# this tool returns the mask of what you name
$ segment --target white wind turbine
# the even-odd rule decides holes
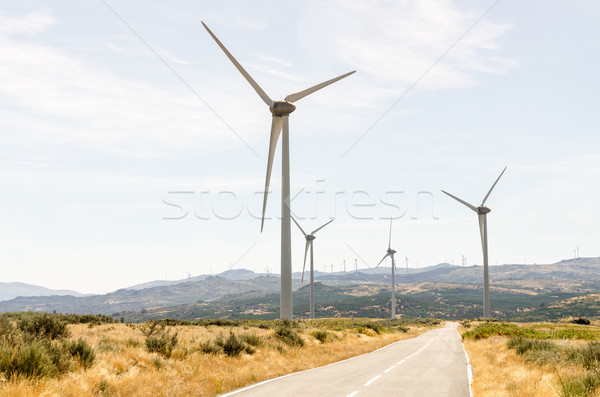
[[[491,318],[490,300],[489,293],[489,282],[488,259],[487,223],[486,215],[492,211],[484,205],[499,180],[505,171],[507,167],[505,167],[488,192],[484,198],[480,206],[476,207],[443,190],[441,191],[466,206],[478,214],[480,233],[483,254],[484,278],[484,296],[483,300],[484,312],[484,318]]]
[[[391,257],[392,263],[392,267],[391,271],[392,277],[392,286],[391,307],[391,319],[394,320],[396,319],[396,307],[395,284],[395,263],[394,254],[397,252],[391,248],[391,239],[392,223],[392,219],[390,216],[390,225],[389,242],[387,252],[380,262],[377,264],[376,269],[388,256]]]
[[[300,230],[304,236],[306,240],[304,259],[302,274],[301,283],[303,283],[306,261],[308,250],[310,247],[310,319],[315,319],[314,289],[314,265],[313,242],[316,238],[314,235],[320,230],[326,226],[334,220],[332,219],[318,228],[313,231],[309,234],[306,234],[296,220],[292,216],[291,218]]]
[[[267,104],[272,115],[272,120],[263,205],[261,228],[262,232],[274,154],[280,133],[283,131],[282,142],[282,180],[281,209],[282,213],[281,232],[281,272],[280,303],[280,319],[292,319],[292,279],[290,213],[290,181],[289,158],[289,116],[296,108],[293,103],[312,93],[356,72],[354,71],[347,73],[309,88],[299,92],[288,95],[283,101],[273,101],[252,78],[203,22],[201,23],[238,70],[250,84],[261,98]]]

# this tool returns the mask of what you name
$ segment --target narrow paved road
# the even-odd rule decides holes
[[[460,338],[456,330],[457,323],[447,323],[445,327],[433,330],[414,338],[400,341],[385,347],[377,351],[327,366],[293,374],[260,383],[226,394],[225,396],[247,397],[252,396],[271,397],[300,396],[357,397],[394,396],[416,396],[421,397],[436,396],[469,397],[469,388],[467,362]]]

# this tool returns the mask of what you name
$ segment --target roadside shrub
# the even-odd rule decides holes
[[[384,327],[378,324],[374,323],[366,323],[364,326],[369,329],[373,330],[376,334],[380,334],[384,332],[385,331]]]
[[[560,329],[555,331],[551,331],[550,336],[555,339],[573,339],[588,340],[592,340],[597,339],[596,335],[588,330],[583,329],[569,328],[564,329]]]
[[[164,332],[166,327],[166,323],[156,320],[151,320],[139,326],[139,330],[148,338],[152,337]]]
[[[571,378],[564,381],[561,380],[561,396],[566,397],[580,397],[594,396],[599,389],[600,391],[600,374],[596,373],[588,373],[588,374],[581,376]]]
[[[15,348],[6,347],[0,348],[0,371],[4,373],[7,379],[10,379],[17,376],[21,376],[29,378],[35,378],[55,375],[57,371],[51,359],[43,345],[37,341],[30,344],[22,344]]]
[[[147,337],[145,342],[147,351],[151,353],[158,353],[166,358],[170,357],[173,350],[178,342],[177,337],[177,333],[171,335],[168,333],[164,333],[159,337],[155,337],[153,336]]]
[[[293,331],[290,327],[280,326],[275,331],[275,336],[279,339],[286,344],[290,346],[297,346],[301,347],[304,346],[304,341],[294,329]]]
[[[57,374],[61,374],[66,373],[73,370],[74,364],[73,366],[72,356],[68,350],[63,343],[45,341],[42,343],[55,368]]]
[[[581,363],[586,369],[598,369],[600,366],[600,343],[596,342],[590,342],[587,346],[580,348],[575,351],[574,355]]]
[[[532,339],[528,338],[524,338],[519,336],[510,339],[507,343],[507,347],[515,350],[517,354],[523,355],[525,353],[532,350],[537,351],[558,351],[558,346],[554,343],[549,341]]]
[[[243,341],[239,338],[231,331],[229,337],[225,340],[222,339],[216,343],[220,344],[225,355],[232,357],[236,357],[240,355],[245,349],[245,345]]]
[[[329,338],[329,334],[327,331],[321,330],[317,330],[313,332],[310,334],[322,343],[325,343]]]
[[[216,355],[221,353],[223,351],[222,347],[218,344],[210,341],[207,341],[200,344],[200,350],[205,354],[212,354]]]
[[[109,397],[114,395],[114,391],[106,379],[101,379],[99,383],[95,386],[93,390],[95,395],[96,394],[104,397]]]
[[[535,363],[539,365],[543,365],[556,363],[560,358],[560,349],[555,343],[545,340],[539,340],[520,337],[516,337],[510,339],[507,343],[507,347],[515,350],[516,353],[523,356],[527,361]]]
[[[19,319],[16,326],[23,332],[35,338],[48,339],[53,340],[59,338],[67,338],[70,334],[67,328],[67,322],[58,318],[57,316],[53,316],[46,313],[31,313],[31,315],[25,316]]]
[[[14,325],[10,320],[5,317],[0,317],[0,345],[14,346],[18,344],[20,339],[19,333]]]
[[[246,345],[257,347],[262,346],[262,342],[260,336],[256,334],[252,333],[250,334],[244,334],[240,335],[240,337]]]
[[[77,360],[83,368],[90,368],[93,364],[95,360],[95,354],[91,346],[89,346],[84,340],[80,339],[76,342],[66,342],[65,346],[73,358]]]
[[[476,340],[487,338],[494,335],[517,337],[518,336],[539,339],[544,339],[548,338],[548,334],[545,332],[533,329],[520,327],[514,324],[491,322],[483,322],[473,329],[466,332],[462,335],[463,339],[468,338]]]

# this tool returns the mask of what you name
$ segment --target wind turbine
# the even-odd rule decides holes
[[[466,206],[478,214],[480,233],[483,254],[484,274],[484,297],[483,301],[484,311],[484,318],[491,318],[489,290],[488,252],[487,231],[487,221],[486,216],[491,210],[485,206],[485,203],[494,188],[505,171],[507,167],[505,167],[488,192],[484,198],[480,206],[476,207],[443,190],[441,191]]]
[[[314,235],[320,230],[326,226],[334,220],[332,219],[324,224],[310,233],[311,234],[306,234],[296,220],[292,216],[291,218],[297,226],[304,236],[306,240],[304,260],[303,268],[302,273],[301,283],[303,283],[306,261],[308,250],[310,247],[310,320],[315,318],[314,291],[314,265],[313,242],[316,238]]]
[[[263,205],[261,227],[261,233],[263,229],[265,213],[273,160],[279,136],[282,131],[282,180],[281,209],[282,213],[281,232],[281,272],[280,303],[280,319],[292,319],[292,275],[291,252],[290,207],[290,180],[289,157],[289,116],[296,108],[293,103],[312,93],[354,73],[355,70],[311,87],[299,92],[288,95],[281,101],[273,101],[253,79],[204,23],[202,23],[205,28],[225,54],[269,108],[272,115],[272,120]]]
[[[392,270],[391,268],[392,276],[392,287],[391,308],[391,319],[395,321],[396,315],[396,308],[395,285],[395,265],[394,254],[397,252],[391,248],[391,239],[392,223],[392,219],[390,216],[390,225],[389,242],[387,252],[380,262],[377,264],[376,269],[388,256],[391,257],[392,263]]]

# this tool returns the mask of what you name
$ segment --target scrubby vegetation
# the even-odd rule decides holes
[[[597,339],[599,332],[594,332],[590,330],[575,328],[550,328],[549,330],[547,325],[541,326],[522,326],[512,323],[503,323],[486,321],[480,324],[472,330],[463,333],[462,338],[472,339],[477,340],[496,335],[514,337],[521,337],[537,339],[570,339],[593,340]]]
[[[54,377],[73,370],[77,364],[87,369],[93,365],[95,358],[95,352],[84,340],[72,341],[68,339],[70,333],[67,327],[67,322],[58,316],[47,314],[36,314],[32,313],[21,316],[0,316],[0,372],[6,379],[10,379],[22,377],[29,378]]]
[[[474,388],[476,395],[495,395],[503,389],[509,394],[522,395],[595,396],[600,395],[600,342],[596,341],[600,335],[600,327],[585,321],[569,319],[559,323],[516,324],[495,322],[482,322],[474,328],[463,332],[463,339],[476,373]]]
[[[322,365],[374,350],[397,340],[415,336],[439,324],[437,320],[410,320],[330,319],[289,321],[271,320],[153,320],[140,324],[123,324],[110,318],[54,314],[13,313],[0,315],[0,396],[55,395],[141,396],[156,395],[182,396],[195,395],[211,396],[269,378]]]

